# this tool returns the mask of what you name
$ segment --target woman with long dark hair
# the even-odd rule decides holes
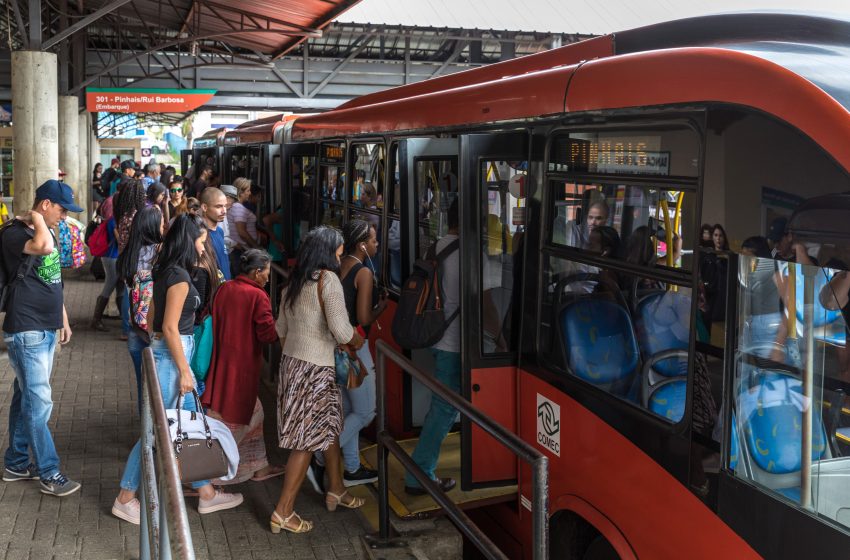
[[[706,298],[706,307],[704,318],[706,325],[711,325],[711,340],[714,345],[722,347],[725,316],[728,260],[721,255],[729,250],[728,238],[722,224],[715,224],[712,228],[712,245],[702,256],[700,274],[704,286]]]
[[[103,197],[102,185],[103,163],[96,163],[92,172],[92,176],[91,181],[92,190],[102,197]]]
[[[156,208],[145,208],[136,214],[131,229],[128,244],[118,258],[117,265],[118,276],[132,291],[136,279],[143,280],[150,274],[160,246],[163,241],[164,221],[160,211]],[[137,384],[137,397],[139,409],[141,409],[141,353],[150,343],[148,332],[137,324],[134,315],[130,315],[131,328],[128,334],[127,348],[133,362]],[[142,288],[141,280],[138,287]]]
[[[303,520],[294,510],[294,503],[314,452],[324,452],[329,474],[329,484],[325,499],[327,510],[334,511],[337,507],[356,508],[362,506],[363,500],[349,495],[343,484],[339,438],[342,427],[342,411],[340,391],[335,381],[334,348],[340,344],[348,344],[356,350],[363,346],[363,340],[349,323],[343,290],[337,274],[343,249],[343,238],[338,230],[323,226],[310,231],[304,239],[297,255],[297,261],[283,294],[277,322],[277,333],[281,340],[283,352],[280,368],[278,423],[280,447],[291,450],[280,498],[270,520],[272,533],[278,533],[281,529],[296,533],[309,532],[313,527],[312,522]]]
[[[179,215],[188,212],[188,198],[184,191],[183,179],[179,176],[174,176],[170,181],[168,185],[169,195],[169,200],[168,205],[169,211],[169,215],[172,219],[177,217]]]
[[[341,259],[340,275],[349,321],[352,326],[362,330],[361,335],[367,340],[356,354],[368,373],[360,387],[351,389],[341,387],[345,415],[343,429],[340,436],[340,444],[344,465],[343,482],[347,487],[377,481],[377,472],[360,464],[359,441],[359,431],[371,423],[375,415],[376,399],[374,366],[368,343],[368,336],[372,325],[386,308],[386,294],[379,292],[376,284],[372,258],[378,253],[378,244],[375,227],[364,220],[355,219],[348,222],[343,229],[345,256]]]
[[[195,379],[189,365],[194,347],[193,334],[196,310],[201,299],[190,278],[190,271],[203,253],[207,230],[193,217],[186,215],[178,218],[169,230],[153,267],[153,295],[148,318],[152,349],[165,409],[176,409],[179,396],[195,390]],[[121,482],[121,490],[113,505],[112,512],[115,516],[138,525],[140,518],[140,506],[136,496],[141,474],[140,445],[137,441],[128,459]],[[199,492],[199,513],[205,514],[238,506],[243,501],[242,494],[227,494],[215,489],[208,481],[191,483]],[[185,398],[184,409],[195,410],[194,398]]]

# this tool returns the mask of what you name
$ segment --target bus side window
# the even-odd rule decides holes
[[[427,159],[423,158],[415,160],[415,177],[417,233],[417,253],[416,258],[424,258],[428,250],[438,239],[446,234],[448,229],[447,216],[449,207],[458,194],[457,167],[457,159]]]
[[[401,246],[401,223],[400,219],[401,203],[401,195],[398,156],[398,144],[392,144],[391,151],[389,180],[392,187],[386,195],[388,199],[388,217],[389,225],[386,238],[386,250],[389,274],[387,280],[390,288],[396,291],[400,290],[402,275]]]
[[[482,161],[479,175],[481,182],[481,242],[482,346],[481,350],[484,355],[512,351],[516,348],[515,310],[515,296],[520,295],[521,269],[525,209],[520,186],[526,177],[527,162]]]

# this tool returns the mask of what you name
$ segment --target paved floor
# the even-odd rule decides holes
[[[67,560],[73,559],[96,560],[138,558],[139,528],[114,518],[110,513],[126,458],[138,435],[135,380],[125,343],[116,339],[117,321],[106,322],[114,330],[108,334],[87,330],[88,318],[101,287],[89,275],[67,274],[64,295],[74,329],[73,341],[58,353],[53,375],[54,405],[51,425],[64,473],[83,484],[80,492],[62,499],[41,494],[35,482],[0,483],[0,559]],[[306,485],[296,505],[298,511],[317,523],[310,535],[270,534],[267,522],[279,493],[281,478],[261,483],[249,482],[233,487],[245,495],[245,503],[234,510],[201,516],[196,512],[197,498],[187,498],[195,552],[198,559],[271,559],[290,558],[327,560],[360,558],[359,537],[366,531],[357,513],[349,510],[327,513],[322,499]],[[3,450],[6,446],[7,418],[14,376],[6,358],[0,360],[0,420]]]

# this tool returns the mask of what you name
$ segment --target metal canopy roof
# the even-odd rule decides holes
[[[321,38],[323,27],[360,0],[205,0],[6,0],[10,17],[0,19],[0,32],[11,49],[52,50],[60,56],[60,63],[60,89],[71,94],[102,78],[110,78],[121,65],[151,54],[163,60],[163,73],[172,73],[177,69],[166,53],[192,52],[201,49],[211,57],[220,59],[203,61],[201,65],[222,64],[268,64],[287,53],[309,37]],[[100,67],[92,67],[81,54],[84,49],[120,53],[124,58],[102,57]]]

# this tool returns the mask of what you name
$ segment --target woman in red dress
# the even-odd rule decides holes
[[[202,396],[202,404],[208,408],[211,416],[224,422],[231,430],[239,448],[240,462],[236,477],[226,482],[214,481],[218,484],[235,484],[249,479],[262,480],[283,474],[284,469],[268,465],[263,436],[263,411],[257,395],[262,361],[263,345],[274,342],[277,338],[269,297],[263,288],[269,280],[271,256],[263,250],[253,249],[243,252],[240,261],[240,273],[234,280],[224,283],[217,291],[212,307],[214,337],[212,358],[205,391]]]

